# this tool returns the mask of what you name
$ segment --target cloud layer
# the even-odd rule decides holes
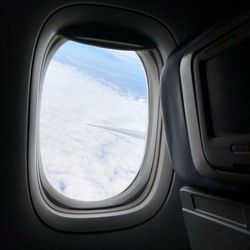
[[[104,126],[128,129],[137,131],[143,133],[147,133],[148,117],[148,105],[145,99],[136,98],[132,95],[125,95],[108,85],[96,80],[74,67],[52,60],[47,71],[42,93],[42,100],[40,122],[40,128],[41,154],[45,175],[55,189],[68,197],[79,200],[88,201],[103,200],[114,196],[122,192],[129,186],[136,176],[138,172],[143,158],[145,146],[145,140],[140,139],[110,130],[106,130],[98,126]],[[90,123],[97,126],[90,126]]]

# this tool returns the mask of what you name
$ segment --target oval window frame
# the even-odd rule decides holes
[[[106,230],[127,227],[143,222],[156,213],[165,199],[169,188],[172,176],[172,171],[166,149],[166,145],[161,116],[161,112],[159,98],[160,71],[163,66],[163,61],[175,45],[174,41],[167,29],[155,20],[140,14],[124,10],[109,7],[88,5],[76,5],[63,8],[52,15],[44,25],[37,42],[32,69],[30,100],[29,133],[29,138],[28,142],[29,146],[28,160],[29,172],[29,185],[32,202],[37,213],[42,220],[48,225],[60,230],[79,232]],[[148,76],[149,91],[153,97],[151,97],[153,104],[149,106],[155,116],[149,127],[153,132],[149,133],[152,138],[149,149],[152,150],[147,154],[150,159],[149,167],[144,167],[147,171],[142,171],[144,176],[147,176],[148,180],[144,182],[138,181],[140,185],[140,192],[134,191],[130,188],[118,198],[119,195],[114,197],[115,201],[103,200],[104,204],[88,202],[83,205],[81,202],[66,198],[54,193],[47,184],[41,171],[41,164],[39,144],[37,138],[39,138],[38,131],[39,117],[40,96],[42,89],[41,81],[43,82],[47,66],[52,54],[51,49],[55,49],[63,38],[59,34],[61,29],[69,23],[89,23],[90,19],[95,22],[100,17],[99,13],[107,13],[100,18],[105,21],[105,15],[110,16],[110,13],[114,13],[114,23],[121,23],[124,17],[136,20],[139,25],[150,24],[147,35],[151,38],[156,38],[160,33],[159,41],[152,39],[157,47],[153,49],[137,52],[143,62]],[[135,28],[131,24],[131,29]]]

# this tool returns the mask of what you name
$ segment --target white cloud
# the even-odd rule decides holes
[[[79,200],[90,201],[106,199],[116,195],[125,190],[131,183],[137,174],[144,154],[145,140],[140,139],[95,127],[88,125],[91,124],[102,125],[134,130],[146,133],[147,129],[148,113],[148,104],[142,100],[137,100],[131,96],[123,96],[117,91],[83,74],[75,68],[53,61],[52,60],[48,69],[43,89],[40,125],[41,152],[44,171],[49,181],[54,188],[68,197]]]

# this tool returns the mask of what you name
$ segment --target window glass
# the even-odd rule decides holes
[[[148,124],[148,105],[147,82],[144,66],[135,52],[106,49],[68,41],[61,46],[54,55],[49,65],[46,73],[42,91],[40,118],[40,145],[42,164],[45,175],[50,184],[59,192],[67,197],[83,201],[98,201],[113,197],[121,193],[131,184],[138,174],[144,155],[146,143]]]

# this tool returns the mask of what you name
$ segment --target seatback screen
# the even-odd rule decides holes
[[[203,76],[206,80],[206,84],[202,81],[203,92],[205,99],[205,117],[208,117],[210,122],[210,130],[214,137],[250,134],[250,62],[249,64],[250,56],[250,38],[249,38],[243,42],[238,43],[224,50],[215,56],[209,59],[203,63]]]

